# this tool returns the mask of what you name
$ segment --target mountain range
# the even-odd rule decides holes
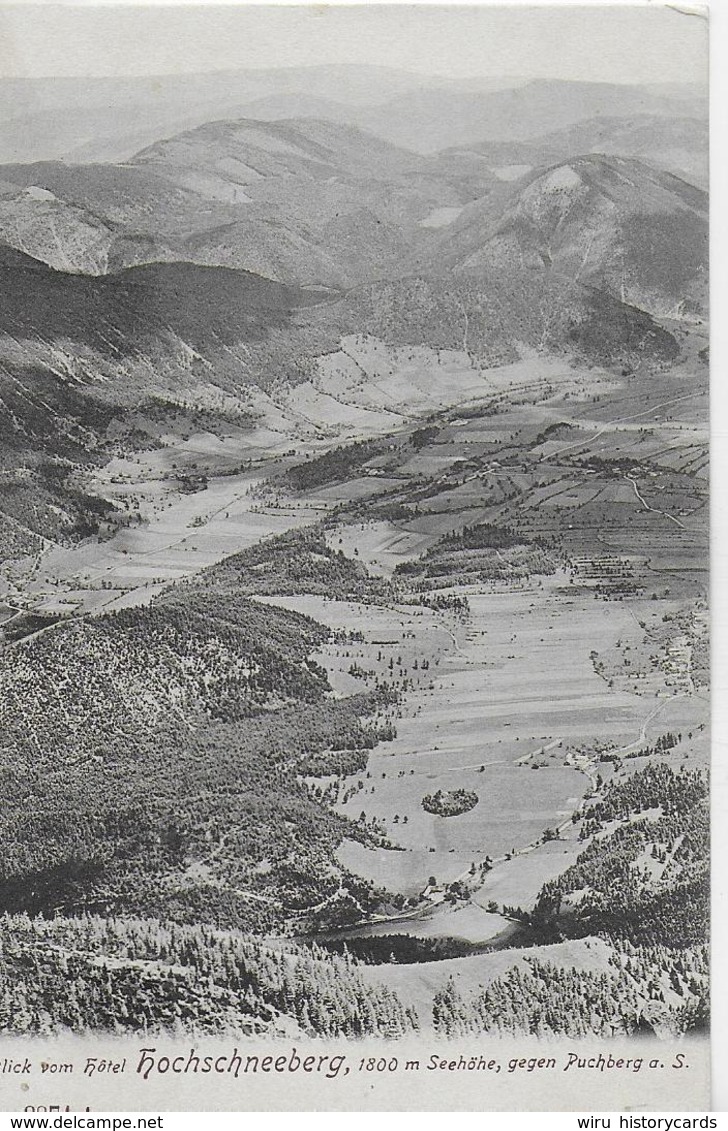
[[[462,203],[456,188],[444,179],[430,176],[420,159],[348,126],[316,121],[266,123],[246,120],[210,123],[144,149],[128,163],[70,166],[58,161],[25,166],[6,166],[1,169],[0,232],[6,242],[60,269],[99,274],[133,263],[174,259],[242,268],[282,281],[347,285],[370,276],[379,257],[383,267],[403,256],[402,238],[438,206]]]
[[[483,258],[496,265],[516,239],[524,265],[551,257],[549,225],[557,225],[560,262],[567,243],[578,256],[591,248],[578,278],[609,278],[612,289],[622,287],[614,264],[626,239],[636,258],[672,248],[688,251],[684,261],[664,263],[662,285],[695,300],[691,279],[705,261],[706,197],[702,190],[642,160],[588,153],[536,165],[516,165],[513,179],[499,177],[502,148],[487,163],[483,153],[448,151],[433,158],[423,158],[350,126],[309,119],[263,122],[245,119],[210,123],[148,146],[126,163],[83,166],[54,161],[0,168],[0,240],[60,270],[99,275],[141,263],[173,260],[244,269],[281,282],[344,288],[402,273],[402,265],[461,260],[465,267]],[[650,291],[638,278],[631,301],[650,309]],[[648,246],[638,253],[634,246],[644,234]],[[629,261],[624,268],[630,277],[640,265]],[[568,148],[568,134],[552,146]],[[659,294],[652,305],[666,309]],[[567,273],[574,277],[575,263],[568,263]]]
[[[659,166],[659,153],[701,149],[689,132],[685,110],[697,112],[692,92],[623,90],[614,98],[599,85],[535,83],[498,90],[439,88],[441,99],[476,99],[501,108],[504,140],[423,155],[350,124],[304,117],[274,121],[244,118],[209,121],[147,145],[124,161],[83,164],[54,160],[0,166],[0,395],[6,411],[2,443],[11,463],[3,507],[5,541],[15,546],[93,526],[94,506],[79,492],[73,468],[108,459],[126,434],[129,408],[157,396],[174,407],[200,379],[239,399],[239,412],[248,413],[251,389],[289,388],[305,380],[347,334],[367,334],[390,347],[411,346],[460,351],[479,367],[511,363],[529,349],[625,371],[661,368],[680,353],[671,320],[702,321],[707,309],[707,196],[698,186]],[[383,71],[378,96],[390,100],[419,98],[411,81]],[[353,113],[367,107],[367,74],[358,69],[346,87],[345,103]],[[603,141],[641,155],[585,151]],[[73,85],[60,86],[70,106],[81,96]],[[120,106],[133,106],[133,91],[123,86]],[[562,128],[538,136],[546,118]],[[322,71],[315,98],[328,97]],[[611,116],[599,118],[609,96]]]
[[[503,175],[509,175],[512,167],[530,166],[535,167],[557,163],[577,154],[599,153],[612,156],[634,157],[673,173],[705,189],[708,182],[708,119],[685,116],[662,117],[651,112],[627,117],[598,115],[524,141],[514,139],[485,141],[466,147],[443,150],[442,159],[459,160],[478,157]]]
[[[147,144],[216,119],[277,119],[315,117],[363,128],[399,145],[427,154],[451,146],[493,141],[525,140],[590,119],[608,117],[628,118],[646,114],[659,118],[689,117],[697,121],[706,119],[707,90],[696,83],[636,86],[508,77],[454,78],[377,66],[327,65],[208,73],[104,78],[0,79],[0,162],[52,159],[86,162],[125,160]]]

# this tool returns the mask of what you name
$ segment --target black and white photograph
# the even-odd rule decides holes
[[[589,1108],[592,1095],[615,1109],[706,1105],[709,1019],[709,627],[708,32],[706,11],[639,3],[614,6],[0,6],[0,1110],[248,1110],[251,1103],[304,1104],[303,1085],[319,1088],[319,1107]]]

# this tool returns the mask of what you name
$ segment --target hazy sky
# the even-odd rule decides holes
[[[159,74],[326,63],[373,63],[454,77],[517,75],[622,82],[702,81],[706,74],[707,19],[656,4],[626,6],[590,4],[576,7],[376,5],[338,6],[169,5],[41,4],[26,1],[22,6],[0,5],[0,76]]]

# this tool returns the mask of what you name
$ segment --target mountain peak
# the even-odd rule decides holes
[[[398,174],[418,164],[419,158],[354,126],[315,118],[290,118],[274,121],[240,118],[209,122],[148,146],[135,155],[131,163],[151,165],[163,168],[199,166],[203,163],[227,168],[231,175],[245,183],[267,176],[302,174],[314,177],[335,173],[346,174],[367,172],[370,176]]]
[[[469,272],[496,267],[557,272],[573,282],[600,287],[619,299],[659,316],[702,314],[706,306],[707,246],[707,197],[701,190],[633,158],[584,153],[530,173],[465,209],[430,253],[433,262],[447,261],[454,269]]]

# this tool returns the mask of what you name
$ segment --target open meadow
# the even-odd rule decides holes
[[[592,651],[605,652],[640,631],[628,606],[611,604],[609,618],[591,595],[575,594],[562,573],[519,592],[481,593],[468,589],[469,616],[463,618],[429,609],[363,605],[317,597],[282,597],[265,599],[311,616],[347,637],[345,643],[329,644],[317,655],[338,694],[350,694],[388,678],[406,688],[395,714],[397,737],[379,744],[369,757],[366,771],[336,780],[337,809],[348,816],[376,822],[394,848],[371,848],[345,840],[337,855],[343,865],[376,884],[409,897],[475,875],[488,857],[495,865],[474,894],[468,913],[440,906],[386,928],[425,935],[450,934],[479,942],[503,930],[503,921],[484,910],[488,904],[530,906],[543,883],[574,860],[578,848],[566,830],[559,841],[533,848],[547,830],[565,824],[594,783],[586,762],[571,753],[605,744],[615,750],[630,749],[671,727],[687,726],[699,715],[684,698],[649,698],[612,686],[594,670]],[[438,790],[476,792],[478,803],[462,815],[442,817],[424,810],[422,799]]]

